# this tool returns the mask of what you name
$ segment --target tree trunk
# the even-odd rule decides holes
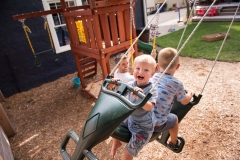
[[[186,15],[187,17],[186,16],[187,20],[190,14],[190,11],[189,6],[190,8],[189,1],[190,0],[185,0],[186,3],[187,13]]]

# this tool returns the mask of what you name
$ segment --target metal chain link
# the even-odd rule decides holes
[[[160,15],[158,10],[157,8],[158,13],[157,11],[155,24],[154,28],[151,24],[150,30],[152,27],[153,31],[151,35],[152,36],[153,34],[153,44],[152,45],[154,50],[156,47],[156,41],[157,35],[157,31],[159,20]]]

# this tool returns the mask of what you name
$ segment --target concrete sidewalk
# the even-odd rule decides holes
[[[180,19],[179,17],[179,13],[174,11],[168,11],[160,13],[159,12],[158,29],[158,33],[160,33],[161,34],[157,35],[158,37],[171,33],[170,31],[169,33],[169,29],[173,28],[176,30],[174,31],[181,29],[185,27],[184,23],[183,22],[183,18],[186,17],[186,8],[183,8],[179,10],[180,12]],[[150,24],[155,24],[154,25],[156,24],[156,15],[153,20],[152,20]],[[148,16],[148,23],[151,20],[154,15],[155,14]],[[150,39],[151,37],[151,29],[150,31]],[[149,24],[149,29],[150,27],[150,25]]]

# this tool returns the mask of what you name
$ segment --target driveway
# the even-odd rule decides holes
[[[158,31],[160,34],[157,36],[162,36],[172,32],[169,32],[169,29],[173,29],[177,30],[181,29],[185,27],[184,23],[182,22],[184,17],[185,15],[186,17],[186,8],[183,8],[179,10],[180,12],[180,19],[179,16],[179,12],[171,11],[167,11],[160,13],[159,12]],[[156,24],[156,17],[158,16],[155,16],[153,20],[152,20],[150,24]],[[148,23],[151,20],[154,15],[154,14],[148,16]],[[150,33],[152,32],[151,30]]]

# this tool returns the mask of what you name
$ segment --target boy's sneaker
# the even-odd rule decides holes
[[[172,150],[178,150],[180,146],[181,143],[178,139],[176,144],[174,144],[171,142],[167,144],[167,147]]]

